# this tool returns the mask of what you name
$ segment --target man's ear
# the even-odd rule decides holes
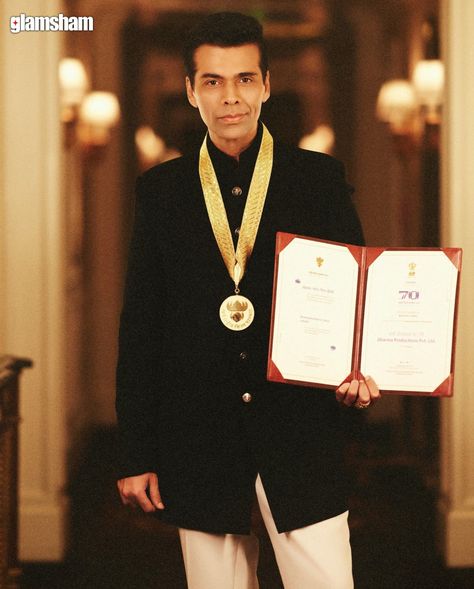
[[[191,105],[195,108],[197,108],[197,104],[194,93],[192,85],[190,80],[187,76],[185,81],[186,85],[186,91],[188,100]]]
[[[270,74],[269,70],[267,70],[264,81],[265,93],[263,98],[263,102],[266,102],[270,96]]]

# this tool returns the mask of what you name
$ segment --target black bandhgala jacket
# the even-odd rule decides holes
[[[255,322],[241,333],[228,330],[218,318],[221,302],[233,292],[233,284],[224,265],[209,222],[198,174],[198,152],[152,168],[138,179],[134,231],[132,237],[120,329],[116,404],[120,437],[119,478],[156,471],[165,508],[159,515],[163,520],[185,528],[217,533],[249,534],[256,475],[260,474],[278,531],[289,531],[338,515],[347,509],[347,485],[343,464],[344,445],[338,404],[333,391],[268,382],[266,376],[276,231],[283,231],[348,243],[362,244],[361,226],[351,201],[351,188],[346,184],[342,164],[329,156],[275,143],[273,170],[254,250],[240,286],[242,294],[254,302]],[[252,402],[244,403],[241,395],[251,392]]]

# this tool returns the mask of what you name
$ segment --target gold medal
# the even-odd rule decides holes
[[[249,299],[240,295],[239,284],[245,272],[247,262],[251,255],[255,242],[269,184],[273,162],[273,138],[263,125],[263,135],[248,194],[236,249],[234,246],[225,207],[212,161],[209,155],[205,138],[200,150],[199,171],[206,207],[216,241],[229,274],[235,285],[235,294],[227,298],[220,307],[220,318],[226,327],[233,330],[241,330],[246,328],[252,323],[254,316],[254,308]]]
[[[237,331],[244,330],[253,322],[254,316],[254,308],[250,300],[238,294],[230,296],[224,300],[220,307],[220,317],[223,324],[229,329]]]

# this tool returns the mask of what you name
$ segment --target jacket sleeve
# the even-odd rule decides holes
[[[335,181],[337,185],[336,198],[333,208],[334,221],[338,229],[339,235],[337,241],[358,245],[364,245],[365,243],[361,223],[352,199],[354,188],[346,182],[344,165],[337,160],[333,160],[336,165],[336,176]]]
[[[160,314],[164,304],[165,295],[156,238],[156,229],[153,223],[153,208],[156,199],[148,197],[142,177],[137,180],[134,225],[130,246],[122,312],[120,320],[118,361],[116,375],[116,407],[119,435],[118,478],[157,471],[158,435],[156,428],[158,409],[158,393],[157,360],[159,356],[160,336]]]

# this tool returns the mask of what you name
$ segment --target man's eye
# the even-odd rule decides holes
[[[206,83],[207,86],[216,86],[218,83],[218,81],[213,79],[209,80],[207,80]]]
[[[241,80],[242,83],[247,84],[252,82],[254,80],[250,77],[242,77]]]

